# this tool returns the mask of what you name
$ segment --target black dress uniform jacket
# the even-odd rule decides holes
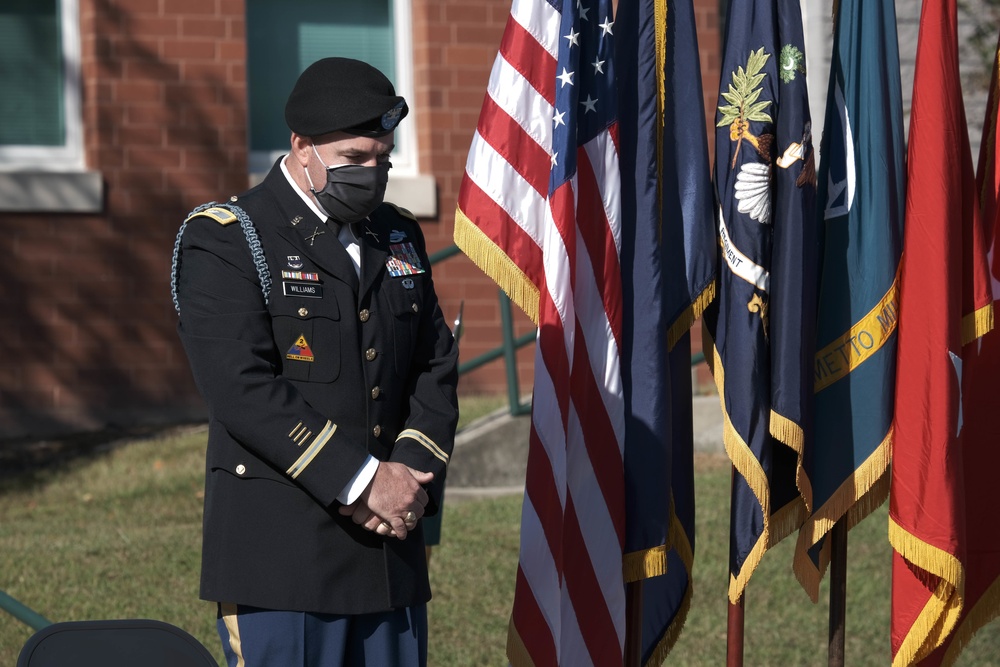
[[[337,497],[369,455],[434,473],[427,512],[437,511],[457,421],[457,347],[436,300],[423,237],[416,221],[385,203],[357,227],[362,256],[360,280],[331,220],[328,227],[305,204],[276,164],[262,184],[231,200],[233,208],[213,208],[188,218],[178,237],[173,281],[179,316],[178,329],[197,384],[209,407],[210,425],[207,456],[201,598],[273,609],[343,614],[369,613],[423,603],[431,598],[420,525],[403,541],[370,532],[339,515]]]

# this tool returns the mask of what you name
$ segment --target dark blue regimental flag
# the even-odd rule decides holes
[[[691,597],[691,576],[694,554],[693,446],[690,327],[715,295],[716,252],[709,165],[697,37],[691,0],[620,0],[616,17],[616,69],[618,82],[622,216],[623,318],[622,378],[625,400],[626,549],[623,563],[626,581],[643,583],[642,664],[661,664],[683,625]]]
[[[765,551],[799,527],[810,511],[812,491],[804,464],[811,423],[818,252],[815,204],[816,177],[809,113],[801,17],[798,0],[734,0],[729,4],[717,120],[714,176],[719,205],[717,227],[720,262],[717,298],[704,314],[704,348],[719,391],[724,418],[724,443],[735,470],[732,485],[729,597],[737,602]]]
[[[894,4],[891,0],[841,0],[837,16],[819,179],[820,222],[823,246],[814,370],[816,427],[814,444],[806,460],[813,491],[813,512],[799,531],[794,567],[798,579],[814,601],[818,598],[819,583],[829,562],[829,543],[825,537],[839,519],[853,526],[880,505],[888,495],[888,469],[891,456],[899,283],[898,278],[905,206],[905,174],[900,73]]]

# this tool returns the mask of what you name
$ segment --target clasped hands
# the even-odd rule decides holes
[[[422,485],[429,484],[434,478],[433,473],[418,471],[403,464],[383,461],[379,463],[371,482],[354,503],[340,507],[338,511],[341,515],[350,516],[355,523],[382,536],[392,535],[401,540],[405,539],[408,532],[414,529],[428,502],[428,496]]]

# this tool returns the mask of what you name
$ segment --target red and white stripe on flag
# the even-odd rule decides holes
[[[507,653],[514,665],[609,665],[622,663],[625,633],[625,590],[622,569],[625,530],[624,479],[624,410],[619,357],[622,335],[620,191],[612,52],[613,27],[611,3],[605,0],[581,11],[576,0],[515,0],[491,75],[476,134],[471,146],[456,213],[455,242],[538,323],[531,435],[521,530],[521,547]]]

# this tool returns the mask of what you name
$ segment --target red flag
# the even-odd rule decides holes
[[[997,445],[996,426],[996,381],[1000,373],[1000,330],[995,329],[982,337],[974,364],[969,368],[963,447],[963,489],[965,497],[965,531],[966,573],[965,600],[957,627],[944,644],[927,662],[952,665],[964,647],[978,630],[1000,614],[1000,531],[996,530],[996,505],[995,498],[996,472],[1000,467],[1000,449]],[[997,160],[1000,137],[997,133],[1000,102],[1000,59],[994,63],[977,174],[978,203],[987,237],[995,311],[996,298],[1000,296],[1000,248],[997,243],[1000,232],[1000,177]],[[1000,57],[1000,43],[996,54]]]
[[[908,148],[908,182],[901,282],[893,464],[890,497],[889,537],[893,547],[891,646],[894,666],[920,662],[945,641],[955,627],[964,603],[967,566],[965,543],[964,452],[974,444],[975,434],[965,421],[972,397],[969,381],[977,361],[977,339],[992,328],[993,312],[983,230],[979,213],[959,75],[956,0],[923,3],[918,42]]]
[[[625,597],[623,559],[626,526],[624,476],[624,407],[620,365],[622,314],[620,191],[617,144],[617,110],[612,62],[614,27],[610,0],[601,0],[583,8],[576,0],[515,0],[493,71],[459,194],[455,236],[457,244],[538,323],[532,420],[521,533],[521,547],[507,653],[513,665],[621,665],[625,634]]]

